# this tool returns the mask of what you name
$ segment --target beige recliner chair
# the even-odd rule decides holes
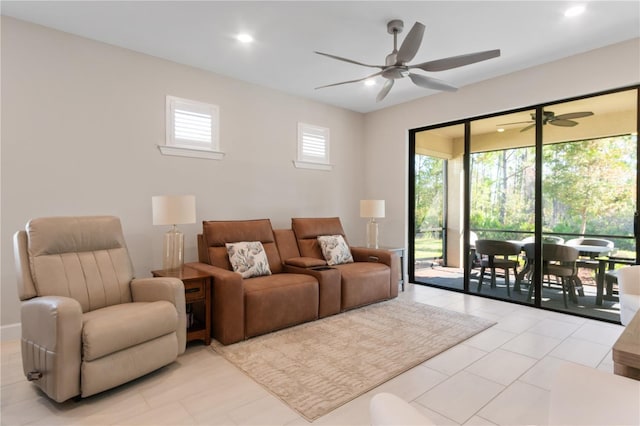
[[[22,358],[24,374],[52,399],[61,402],[78,395],[86,397],[119,385],[148,373],[174,361],[185,350],[186,334],[184,284],[176,278],[150,278],[134,279],[132,266],[118,218],[107,216],[92,217],[58,217],[33,219],[26,226],[26,231],[18,231],[14,236],[14,247],[17,270],[19,296],[21,300]]]

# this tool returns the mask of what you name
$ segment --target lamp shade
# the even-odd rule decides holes
[[[385,218],[385,200],[360,200],[360,217],[365,218]]]
[[[152,200],[153,225],[171,225],[196,223],[195,195],[163,195],[161,196],[153,196]]]

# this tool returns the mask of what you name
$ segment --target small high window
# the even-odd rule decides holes
[[[201,102],[170,96],[166,96],[166,142],[164,146],[158,146],[164,155],[172,155],[216,159],[222,159],[224,155],[219,149],[219,113],[218,106]]]
[[[329,161],[330,132],[328,128],[302,123],[298,123],[298,156],[297,161],[294,161],[295,166],[299,168],[306,168],[324,170],[331,170],[332,167]]]

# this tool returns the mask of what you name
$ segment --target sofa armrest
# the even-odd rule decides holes
[[[204,263],[190,263],[189,267],[193,268],[206,273],[212,277],[212,328],[214,336],[220,343],[226,345],[244,340],[245,336],[244,299],[244,280],[240,274],[221,268]]]
[[[159,277],[155,278],[142,278],[132,280],[131,284],[132,298],[134,302],[144,302],[167,301],[174,305],[178,314],[178,323],[176,332],[178,339],[178,353],[183,354],[186,348],[186,337],[187,329],[185,296],[183,283],[179,278],[165,277]]]
[[[80,394],[80,380],[83,316],[82,309],[78,301],[72,298],[56,296],[34,297],[21,304],[22,352],[23,370],[26,376],[31,372],[40,372],[43,376],[35,382],[46,394],[57,402],[61,402]]]
[[[302,267],[285,264],[284,269],[285,273],[293,273],[313,276],[318,281],[319,287],[319,299],[318,316],[320,318],[339,313],[341,309],[341,274],[338,269],[324,266],[320,266],[309,268]]]
[[[395,298],[398,294],[398,285],[402,277],[400,275],[400,259],[397,253],[389,250],[360,247],[350,247],[355,262],[376,262],[386,264],[390,269],[390,296]]]

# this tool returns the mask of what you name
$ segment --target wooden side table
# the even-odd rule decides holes
[[[200,340],[204,341],[205,345],[210,345],[211,341],[211,276],[205,273],[190,267],[186,264],[181,269],[175,270],[160,270],[152,271],[153,277],[172,277],[182,280],[185,290],[185,299],[188,311],[190,310],[193,316],[193,324],[187,328],[187,343],[196,340]]]
[[[640,310],[634,316],[616,342],[612,349],[612,356],[614,364],[614,373],[618,375],[625,376],[633,379],[640,380]]]

